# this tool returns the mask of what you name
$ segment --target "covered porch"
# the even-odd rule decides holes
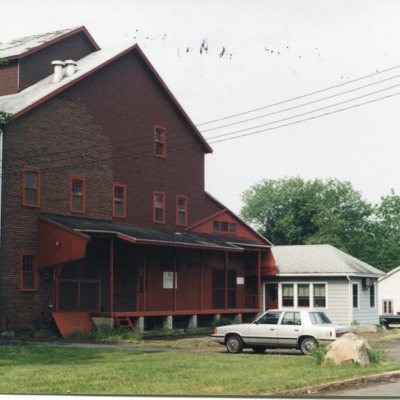
[[[221,316],[238,317],[245,321],[252,320],[260,310],[260,282],[261,272],[269,263],[270,248],[236,236],[233,244],[231,236],[140,228],[94,219],[48,214],[42,214],[39,220],[39,267],[53,276],[46,308],[54,314],[87,312],[96,323],[113,324],[117,317],[128,318],[138,331],[162,328],[179,328],[209,326]],[[63,245],[65,241],[71,242],[70,234],[77,243],[72,247]]]

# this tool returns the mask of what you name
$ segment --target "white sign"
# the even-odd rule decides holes
[[[166,289],[173,289],[173,278],[174,274],[173,272],[165,271],[163,273],[163,288]],[[177,288],[177,274],[175,274],[175,288]]]
[[[237,285],[244,285],[245,283],[245,278],[243,277],[237,277]]]

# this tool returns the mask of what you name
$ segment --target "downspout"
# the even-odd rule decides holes
[[[353,320],[353,314],[352,309],[353,311],[352,302],[352,282],[349,275],[346,275],[346,277],[349,283],[349,322],[350,320],[349,324],[350,326]]]

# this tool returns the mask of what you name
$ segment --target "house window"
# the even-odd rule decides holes
[[[21,258],[21,265],[20,288],[21,291],[33,291],[37,290],[37,271],[34,264],[35,256],[31,254],[23,254]]]
[[[166,128],[155,126],[154,129],[154,154],[159,157],[166,158],[166,138],[167,134],[166,132]]]
[[[214,222],[213,220],[213,230],[217,232],[225,232],[234,233],[234,235],[237,231],[237,224],[235,223],[224,221],[215,220]]]
[[[391,300],[383,300],[383,314],[393,314],[393,301]]]
[[[313,287],[313,299],[314,307],[319,308],[326,307],[326,285],[324,284],[314,284]]]
[[[353,308],[358,308],[358,284],[353,284],[352,287],[352,294],[353,304]]]
[[[85,210],[85,200],[86,194],[85,179],[78,177],[73,177],[72,175],[70,183],[70,208],[71,212],[78,212],[83,213]]]
[[[294,305],[294,285],[292,284],[283,284],[282,287],[282,306],[285,307],[293,307]]]
[[[165,222],[165,193],[163,192],[154,192],[153,197],[153,222],[156,223],[160,223],[164,224]]]
[[[40,171],[33,169],[24,169],[23,174],[23,205],[30,207],[40,207]]]
[[[188,201],[186,196],[177,195],[176,200],[176,225],[179,226],[187,226],[188,222]]]
[[[120,184],[113,184],[113,217],[119,217],[123,218],[126,217],[126,185]]]
[[[298,307],[309,307],[310,305],[310,288],[308,284],[299,284],[298,287]]]
[[[369,292],[370,300],[370,306],[371,308],[375,308],[375,286],[376,285],[372,284],[369,289],[370,289],[370,294]]]

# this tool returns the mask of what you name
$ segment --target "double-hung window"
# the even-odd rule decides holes
[[[164,224],[165,222],[165,193],[163,192],[154,192],[153,195],[153,222],[156,223]]]
[[[298,284],[297,291],[298,289],[298,307],[309,307],[310,305],[310,288],[309,284]]]
[[[313,306],[316,308],[322,308],[326,307],[326,285],[324,284],[313,284]]]
[[[126,217],[126,185],[114,183],[113,186],[113,217],[117,217],[124,218]]]
[[[20,286],[20,291],[33,291],[37,290],[37,271],[35,267],[35,255],[31,254],[22,254],[21,259],[21,263]]]
[[[294,305],[294,285],[292,284],[282,284],[282,306],[285,307],[293,307]]]
[[[70,208],[71,212],[85,213],[86,191],[85,178],[78,177],[72,176],[70,183]]]
[[[155,155],[162,158],[166,158],[167,146],[167,133],[166,128],[158,126],[154,126],[154,155]]]
[[[40,207],[40,171],[37,169],[24,168],[23,173],[23,205],[30,207]]]
[[[188,201],[187,196],[179,195],[176,198],[176,225],[179,226],[187,226],[188,222]]]

